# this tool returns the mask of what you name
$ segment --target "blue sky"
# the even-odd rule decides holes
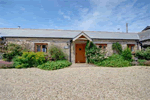
[[[21,28],[43,29],[55,29],[76,30],[85,30],[100,31],[125,32],[126,30],[126,23],[129,23],[129,32],[139,32],[147,26],[150,25],[150,0],[0,0],[0,28],[17,28],[17,26],[21,26]],[[120,30],[117,29],[120,28]]]

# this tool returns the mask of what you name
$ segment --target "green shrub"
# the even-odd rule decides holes
[[[150,60],[150,48],[146,48],[145,52],[144,50],[139,51],[141,50],[136,51],[135,56],[139,58],[139,59],[143,59]]]
[[[93,63],[102,61],[104,58],[104,56],[105,52],[102,52],[100,48],[97,48],[95,44],[93,42],[87,41],[85,49],[86,53],[87,62],[89,63]]]
[[[135,52],[135,56],[139,58],[140,59],[145,59],[146,54],[144,50],[139,51],[141,50],[139,50]]]
[[[97,64],[95,65],[101,66],[114,67],[124,67],[131,66],[130,61],[124,60],[122,56],[117,54],[113,54],[113,55],[102,61],[94,64]]]
[[[125,60],[132,61],[132,54],[130,49],[128,48],[126,48],[126,49],[122,51],[122,55]]]
[[[114,50],[119,54],[123,53],[122,52],[122,47],[120,43],[116,42],[117,43],[113,43],[112,48]]]
[[[71,63],[69,61],[65,60],[60,60],[56,61],[48,61],[48,62],[38,66],[38,68],[46,70],[55,70],[67,67],[71,65]]]
[[[49,53],[52,59],[57,60],[64,60],[68,57],[67,56],[62,50],[62,49],[54,45],[52,45],[49,50]]]
[[[36,52],[38,53],[30,52],[23,52],[22,56],[16,56],[13,60],[14,63],[13,64],[14,67],[17,68],[24,68],[33,67],[37,67],[37,66],[42,64],[46,62],[44,53],[42,52]]]
[[[7,52],[4,53],[2,57],[4,58],[2,59],[5,59],[7,61],[11,61],[14,57],[18,55],[19,56],[23,55],[22,54],[23,48],[22,49],[21,45],[11,43],[9,44],[8,44],[7,48],[6,46]]]
[[[146,61],[145,59],[138,59],[138,61],[139,65],[140,65],[144,66]]]
[[[7,54],[5,52],[2,56],[2,59],[8,60],[5,58],[7,58]]]

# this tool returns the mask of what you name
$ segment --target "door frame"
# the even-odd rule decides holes
[[[86,47],[86,43],[75,43],[75,63],[79,63],[77,62],[76,49],[76,45],[79,44],[84,44]],[[85,55],[85,62],[82,63],[86,63],[86,53]],[[85,52],[84,51],[84,53],[85,53]]]

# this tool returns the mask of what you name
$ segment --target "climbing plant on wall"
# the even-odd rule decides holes
[[[96,46],[93,42],[87,41],[85,49],[86,53],[87,63],[96,63],[104,59],[104,51],[103,53],[101,49],[96,47]]]
[[[117,43],[113,43],[112,48],[115,52],[116,50],[116,53],[121,54],[122,52],[122,47],[120,43],[116,42]]]

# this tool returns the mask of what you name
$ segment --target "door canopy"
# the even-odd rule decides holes
[[[77,39],[86,40],[92,41],[92,39],[86,34],[82,31],[82,32],[75,37],[74,36],[73,41],[76,41]]]

